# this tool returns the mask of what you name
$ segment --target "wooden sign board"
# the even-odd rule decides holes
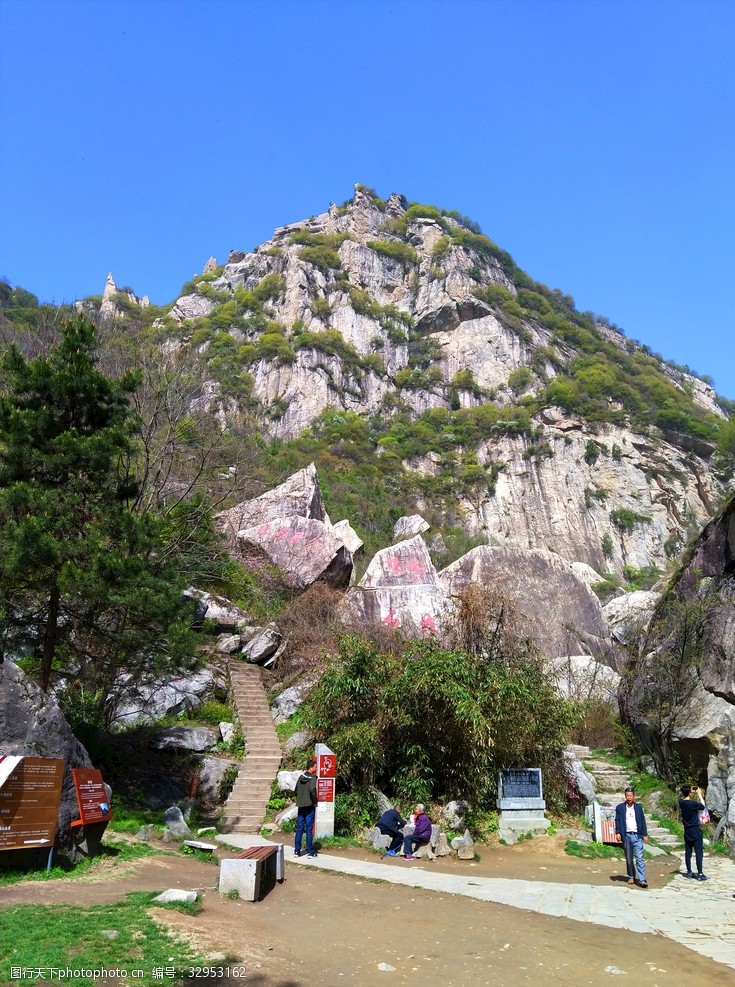
[[[0,788],[0,850],[40,848],[54,846],[64,769],[64,760],[33,757],[24,757]]]
[[[88,824],[109,821],[112,817],[106,789],[99,769],[73,769],[72,774],[76,791],[81,819],[76,824]]]

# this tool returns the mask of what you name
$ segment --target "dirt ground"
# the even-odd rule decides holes
[[[197,889],[203,894],[203,910],[195,917],[162,908],[153,915],[214,960],[237,968],[237,976],[201,978],[190,982],[205,987],[326,987],[404,984],[419,987],[515,987],[540,983],[547,987],[585,987],[607,981],[612,966],[634,979],[637,987],[666,987],[695,980],[713,987],[732,985],[732,971],[662,937],[637,934],[524,911],[502,905],[354,878],[287,863],[286,879],[257,904],[221,897],[214,889],[218,874],[217,866],[179,855],[161,855],[121,866],[105,866],[104,872],[84,879],[24,883],[0,889],[0,930],[2,926],[2,906],[25,903],[89,905],[112,901],[134,890]],[[484,851],[478,863],[450,859],[410,863],[391,859],[391,865],[405,868],[418,866],[451,872],[470,867],[474,875],[599,884],[621,880],[621,866],[617,861],[576,859],[565,855],[552,839]],[[676,868],[674,859],[650,861],[650,887],[662,887]],[[376,860],[375,854],[351,849],[340,854]],[[390,964],[394,971],[382,971],[378,964]]]

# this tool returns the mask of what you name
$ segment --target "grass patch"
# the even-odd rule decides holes
[[[315,845],[320,849],[360,848],[364,845],[360,840],[352,836],[334,836],[315,839]]]
[[[166,983],[181,983],[190,966],[208,965],[206,959],[194,952],[191,947],[154,922],[147,912],[157,892],[137,892],[116,903],[91,907],[26,905],[6,907],[2,911],[3,938],[0,947],[0,982],[10,983],[12,968],[38,970],[40,964],[50,978],[50,969],[78,971],[77,975],[66,976],[63,982],[71,987],[87,987],[95,981],[86,973],[103,970],[118,971],[117,978],[124,982],[130,979],[144,987],[155,987],[161,983],[161,976],[154,976],[154,971],[166,971]]]
[[[612,846],[593,842],[580,842],[572,840],[567,840],[565,847],[565,851],[568,855],[584,859],[613,859],[620,860],[624,859],[624,854],[622,850]]]
[[[108,862],[123,863],[162,853],[159,849],[153,849],[144,843],[131,843],[123,841],[108,841],[100,847],[100,853],[94,858],[86,858],[75,864],[59,863],[49,871],[43,869],[19,868],[0,871],[0,886],[13,884],[23,881],[44,881],[62,878],[73,879],[85,877]]]
[[[683,824],[663,815],[659,813],[654,813],[653,817],[659,825],[670,833],[674,835],[683,843],[684,839],[684,829]]]

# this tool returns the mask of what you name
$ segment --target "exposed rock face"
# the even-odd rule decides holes
[[[86,749],[75,738],[64,716],[53,698],[46,694],[12,661],[0,662],[0,741],[3,754],[62,759],[65,763],[61,800],[57,824],[57,850],[74,862],[83,855],[77,836],[69,825],[72,821],[79,818],[78,804],[71,769],[93,767]]]
[[[589,654],[614,667],[617,660],[616,650],[609,638],[599,601],[566,560],[550,552],[481,546],[472,550],[439,574],[439,584],[449,596],[454,596],[474,583],[489,586],[496,586],[512,599],[525,619],[530,632],[538,641],[542,651],[549,658],[571,655]]]
[[[497,479],[494,495],[475,505],[468,503],[469,527],[486,535],[489,543],[551,550],[571,560],[585,562],[601,573],[610,569],[621,573],[624,564],[639,568],[652,564],[664,569],[670,547],[685,544],[688,519],[704,524],[718,495],[718,486],[706,461],[663,442],[645,439],[622,427],[598,423],[587,425],[562,417],[562,413],[548,408],[536,420],[553,455],[538,459],[525,456],[528,444],[524,438],[502,437],[479,448],[478,462],[505,464]],[[587,452],[590,441],[601,447],[596,459]],[[611,540],[609,559],[602,553],[605,535]]]
[[[264,551],[273,563],[280,568],[284,581],[290,588],[303,589],[320,579],[336,588],[346,587],[349,583],[352,570],[352,557],[342,542],[333,532],[331,528],[319,521],[295,516],[288,518],[280,518],[238,532],[237,541],[240,556],[251,547]]]
[[[391,628],[400,628],[412,637],[441,633],[448,600],[439,583],[425,543],[419,535],[376,553],[358,587],[351,588],[347,595],[347,607],[353,619],[360,623],[382,623]]]

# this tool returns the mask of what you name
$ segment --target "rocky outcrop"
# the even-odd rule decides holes
[[[260,345],[263,321],[235,318],[229,333],[250,357],[246,367],[262,428],[269,436],[290,440],[312,425],[327,407],[368,416],[384,413],[387,401],[417,415],[431,409],[471,408],[491,401],[499,407],[517,403],[523,393],[537,394],[578,355],[573,341],[563,343],[542,319],[511,314],[485,300],[486,289],[501,288],[511,302],[520,295],[505,257],[486,240],[481,250],[468,227],[432,209],[407,212],[405,198],[393,194],[385,204],[358,185],[352,203],[276,230],[272,238],[251,252],[232,252],[219,277],[199,284],[172,307],[170,318],[193,329],[236,291],[256,292],[268,277],[278,279],[278,289],[268,293],[265,316],[281,335],[282,346],[272,353]],[[464,526],[492,544],[549,550],[602,571],[622,572],[624,566],[662,568],[684,543],[693,524],[705,524],[721,490],[710,464],[712,444],[671,431],[639,434],[626,425],[622,409],[610,401],[611,417],[622,424],[590,422],[556,407],[546,407],[534,417],[532,438],[526,430],[500,430],[479,444],[476,460],[494,479],[460,504]],[[670,383],[709,413],[723,417],[710,384],[662,364]],[[640,347],[608,326],[598,324],[599,342],[647,360]],[[229,536],[272,518],[238,517],[238,507],[219,516]],[[214,382],[204,383],[197,407],[215,407],[224,418],[229,414]],[[326,258],[309,254],[309,245],[330,251]],[[520,383],[511,376],[521,369],[526,376]],[[204,354],[209,341],[195,345]]]
[[[544,655],[550,658],[571,655],[589,654],[614,668],[620,658],[610,639],[598,599],[565,559],[551,552],[479,546],[439,573],[439,584],[449,597],[455,596],[473,584],[495,587],[512,601],[525,619],[528,630],[538,642]]]
[[[662,600],[657,613],[663,616],[669,606],[669,619],[656,621],[646,643],[652,653],[664,646],[672,631],[671,624],[684,607],[696,607],[705,627],[697,655],[692,653],[689,676],[694,684],[681,696],[670,737],[663,739],[656,734],[656,725],[642,719],[634,723],[638,733],[649,736],[653,748],[667,742],[701,779],[706,777],[707,800],[723,823],[723,831],[735,851],[735,672],[732,667],[735,650],[735,498],[732,498],[706,528],[689,553],[689,559]]]

